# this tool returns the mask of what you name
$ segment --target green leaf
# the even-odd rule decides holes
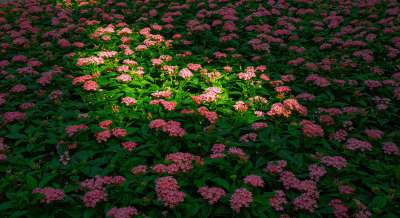
[[[384,208],[386,206],[387,202],[387,198],[384,196],[376,196],[372,201],[372,206],[375,207],[380,208]]]
[[[16,201],[7,201],[9,202],[5,202],[1,204],[0,205],[0,211],[6,210],[12,208],[15,202]]]
[[[27,183],[32,190],[37,187],[38,182],[36,182],[38,181],[31,176],[32,175],[28,175],[24,178],[26,178]]]
[[[44,188],[45,185],[51,180],[57,176],[58,176],[58,173],[55,173],[51,174],[47,176],[46,175],[39,184],[39,187]]]
[[[223,187],[228,190],[230,190],[230,186],[228,182],[225,180],[221,178],[216,178],[211,180],[217,183],[217,184]]]
[[[84,218],[89,218],[93,216],[93,214],[97,211],[94,209],[86,209],[84,213]]]

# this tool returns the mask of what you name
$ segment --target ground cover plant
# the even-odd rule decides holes
[[[0,5],[0,215],[4,217],[297,217],[400,217],[400,163],[399,159],[400,123],[400,4],[396,1],[368,0],[351,1],[299,0],[251,0],[91,1],[28,0],[19,2],[11,1]]]

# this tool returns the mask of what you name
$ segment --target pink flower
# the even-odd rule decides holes
[[[287,204],[287,200],[285,198],[285,193],[281,190],[275,190],[276,195],[273,197],[269,199],[269,202],[272,207],[277,211],[283,211],[284,209],[282,205],[283,204]]]
[[[249,207],[249,203],[253,202],[252,193],[246,189],[244,188],[239,188],[241,189],[237,189],[234,194],[232,194],[230,202],[231,206],[232,209],[238,213],[240,212],[240,208],[244,206],[247,207]]]
[[[160,119],[156,119],[156,120],[151,121],[149,125],[150,128],[152,129],[156,129],[157,132],[160,129],[158,128],[163,128],[166,124],[166,122],[165,121]]]
[[[36,105],[33,103],[25,103],[21,105],[20,104],[20,108],[24,110],[26,110],[34,107]]]
[[[133,216],[138,215],[138,212],[136,208],[129,206],[127,207],[121,208],[117,208],[115,207],[110,210],[107,212],[107,216],[109,216],[113,218],[131,218]]]
[[[323,166],[319,166],[316,164],[312,164],[314,165],[310,165],[308,169],[310,171],[310,175],[309,173],[311,179],[317,182],[320,180],[320,176],[321,177],[327,173],[327,172]]]
[[[347,166],[347,160],[340,156],[331,157],[333,156],[326,156],[321,158],[321,163],[327,164],[325,165],[333,167],[339,170]]]
[[[184,79],[187,79],[193,76],[193,73],[187,68],[183,68],[185,69],[180,70],[178,75]]]
[[[251,126],[252,129],[255,130],[261,130],[269,126],[265,123],[259,122],[257,123],[253,123]]]
[[[65,197],[66,196],[62,190],[51,188],[47,188],[41,189],[37,188],[31,192],[33,193],[31,194],[39,193],[46,196],[43,198],[42,198],[40,202],[42,203],[46,202],[48,204],[54,201],[59,200],[63,200]]]
[[[256,141],[256,140],[258,136],[256,133],[248,133],[250,134],[246,134],[242,136],[239,140],[241,142],[245,142],[254,141],[252,142]]]
[[[78,125],[74,125],[66,127],[65,130],[69,137],[71,137],[77,133],[77,132],[88,129],[88,126],[84,125],[85,124],[82,124]]]
[[[112,122],[111,120],[105,120],[107,121],[103,121],[99,123],[99,127],[105,129],[107,129],[111,126]]]
[[[129,97],[125,97],[122,99],[122,103],[126,104],[126,106],[130,106],[138,102],[137,101],[137,100],[133,98]]]
[[[333,207],[335,208],[334,213],[336,217],[349,217],[347,213],[348,209],[348,207],[342,203],[342,201],[338,199],[334,199],[329,202],[328,205]]]
[[[199,189],[198,188],[198,193],[201,194],[204,200],[208,200],[210,204],[211,205],[217,202],[220,198],[226,194],[224,190],[219,188],[214,187],[210,187],[206,186]]]
[[[382,131],[378,130],[365,129],[367,130],[363,131],[368,135],[369,138],[374,140],[381,139],[384,133]]]
[[[152,173],[163,173],[167,171],[167,167],[163,164],[158,164],[152,167],[151,166],[151,170],[154,172]]]
[[[97,142],[99,143],[103,142],[107,142],[108,140],[111,136],[111,132],[108,130],[106,130],[95,134]]]
[[[140,165],[136,167],[131,170],[131,172],[135,175],[141,175],[145,174],[147,170],[147,166],[143,165]]]
[[[124,74],[122,74],[116,77],[117,82],[118,81],[121,82],[127,82],[132,80],[132,77],[128,75]]]
[[[228,150],[228,154],[234,156],[242,158],[240,159],[245,159],[245,160],[247,159],[246,155],[243,151],[242,149],[235,147],[233,147]]]
[[[17,85],[10,89],[10,92],[15,93],[23,92],[27,90],[26,86],[22,84],[18,84],[20,85]]]
[[[102,201],[100,200],[107,201],[107,196],[109,195],[100,190],[93,190],[88,192],[87,192],[83,198],[83,200],[85,204],[86,207],[90,207],[94,208],[98,202]]]
[[[365,141],[360,140],[355,138],[351,138],[347,140],[347,145],[343,146],[343,147],[348,149],[352,151],[359,149],[363,152],[367,150],[370,151],[372,151],[372,145],[369,143]]]
[[[257,175],[249,175],[244,178],[244,182],[248,185],[255,187],[263,187],[264,185],[264,183],[261,177]]]
[[[309,138],[321,136],[322,138],[324,135],[323,129],[318,125],[311,122],[307,120],[303,120],[300,124],[302,126],[303,134],[304,135]]]
[[[354,193],[355,191],[352,187],[345,185],[341,185],[340,184],[339,189],[342,194],[350,195]]]
[[[126,136],[126,134],[127,134],[125,129],[119,127],[117,128],[112,129],[112,134],[116,137],[121,138]]]
[[[89,80],[88,82],[87,80],[83,86],[84,89],[88,91],[96,91],[98,87],[98,85],[95,81]]]
[[[318,207],[317,203],[316,198],[318,198],[318,192],[307,192],[302,194],[299,197],[295,198],[293,202],[295,206],[295,210],[302,209],[310,211],[312,214],[317,207]]]
[[[244,112],[247,111],[248,107],[247,109],[247,104],[245,102],[241,101],[237,101],[233,107],[234,107],[236,111],[240,112]]]
[[[130,141],[122,143],[123,148],[126,150],[130,151],[130,152],[134,150],[132,149],[135,149],[137,145],[137,144],[132,141]]]
[[[390,155],[390,154],[399,155],[399,150],[395,143],[391,142],[384,142],[382,148],[382,149],[386,155],[387,154]]]
[[[183,201],[186,194],[178,191],[179,185],[178,187],[178,183],[173,177],[169,176],[166,176],[168,177],[162,177],[156,180],[155,182],[156,186],[155,188],[158,198],[159,201],[164,201],[164,205],[173,208]]]
[[[169,111],[175,110],[173,109],[175,108],[177,104],[176,102],[172,102],[166,101],[162,99],[160,99],[159,102],[163,105],[164,109],[168,110]]]
[[[287,164],[288,163],[284,160],[280,160],[276,161],[272,161],[268,162],[267,166],[268,167],[262,170],[265,172],[275,174],[280,174],[283,170],[283,169]]]

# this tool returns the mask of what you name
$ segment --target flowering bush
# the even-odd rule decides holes
[[[400,3],[394,0],[380,1],[313,1],[309,0],[261,1],[196,0],[176,1],[107,1],[33,0],[29,1],[10,1],[0,4],[0,124],[0,214],[4,217],[321,217],[399,217],[400,177],[399,147],[400,143],[400,36]]]

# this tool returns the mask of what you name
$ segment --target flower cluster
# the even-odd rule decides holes
[[[63,200],[65,197],[66,196],[62,190],[51,188],[45,188],[43,189],[37,188],[32,191],[32,194],[39,193],[46,196],[43,198],[42,198],[40,202],[42,203],[46,202],[48,204],[54,201]]]
[[[164,201],[164,205],[173,208],[179,204],[179,203],[183,202],[186,195],[185,193],[179,191],[178,188],[179,190],[178,182],[172,176],[168,176],[166,177],[162,177],[156,180],[155,182],[156,186],[155,189],[158,197],[158,201]]]
[[[208,201],[210,204],[211,205],[217,202],[220,198],[226,194],[224,190],[216,187],[210,187],[206,186],[198,189],[198,193],[202,196],[204,200],[208,200]]]

